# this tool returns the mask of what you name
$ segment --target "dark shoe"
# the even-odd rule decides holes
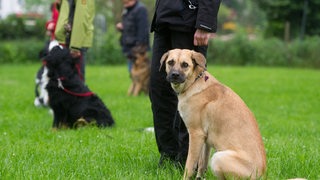
[[[181,164],[178,160],[177,156],[165,154],[161,154],[158,166],[159,167],[161,168],[165,166],[165,164],[170,164],[178,168],[179,168],[183,169],[185,164]]]
[[[183,153],[179,153],[176,157],[175,161],[179,162],[182,166],[184,168],[187,158],[187,154]]]
[[[175,156],[171,155],[170,155],[163,153],[162,155],[161,153],[160,159],[158,165],[159,167],[163,167],[165,163],[166,164],[167,162],[171,162],[175,161]]]

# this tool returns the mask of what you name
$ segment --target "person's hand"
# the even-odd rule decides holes
[[[72,28],[70,24],[68,23],[66,24],[64,24],[64,28],[67,33],[70,33],[72,30]]]
[[[120,31],[124,30],[123,29],[123,25],[122,22],[120,22],[116,24],[116,29]]]
[[[70,49],[70,53],[73,59],[74,58],[79,58],[81,55],[81,51],[76,49]]]
[[[194,35],[194,42],[193,42],[195,46],[207,46],[210,38],[213,38],[215,35],[215,33],[209,32],[204,30],[198,29],[197,29]]]

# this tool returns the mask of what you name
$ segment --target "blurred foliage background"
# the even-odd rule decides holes
[[[217,38],[211,40],[207,59],[209,63],[228,65],[250,65],[273,66],[305,67],[320,68],[320,54],[319,50],[320,44],[320,28],[317,24],[320,20],[320,0],[304,0],[300,1],[286,0],[222,0],[219,14]],[[51,1],[45,0],[25,0],[26,15],[22,15],[18,16],[14,14],[0,21],[0,63],[26,63],[39,61],[38,53],[43,47],[46,39],[45,34],[45,22],[50,19],[50,11],[49,9]],[[118,64],[125,63],[125,59],[122,54],[119,42],[120,33],[116,31],[115,24],[121,20],[122,6],[122,0],[96,0],[95,38],[93,47],[89,51],[88,56],[88,62],[92,64]],[[139,0],[147,6],[149,13],[149,21],[151,22],[154,10],[154,0]],[[150,32],[151,40],[153,34]]]

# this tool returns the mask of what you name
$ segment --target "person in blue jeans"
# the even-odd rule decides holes
[[[160,69],[160,60],[163,54],[169,50],[177,48],[184,49],[191,49],[206,55],[207,51],[208,42],[210,38],[214,37],[217,27],[217,16],[220,4],[220,0],[181,0],[177,1],[167,0],[156,0],[155,11],[151,27],[151,32],[154,32],[154,36],[152,54],[151,72],[150,83],[150,90],[149,95],[151,103],[151,107],[153,114],[154,127],[157,146],[161,156],[160,157],[159,165],[161,166],[165,160],[183,167],[187,157],[189,140],[187,130],[177,110],[178,99],[175,93],[166,79],[166,73],[164,68]]]

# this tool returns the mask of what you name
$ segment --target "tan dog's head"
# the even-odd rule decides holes
[[[172,88],[178,93],[182,92],[185,88],[189,87],[190,84],[196,80],[197,76],[205,70],[206,63],[206,59],[205,58],[202,54],[192,50],[184,49],[174,49],[169,51],[163,55],[160,61],[160,69],[165,63],[165,68],[167,75],[167,79],[171,84]]]

